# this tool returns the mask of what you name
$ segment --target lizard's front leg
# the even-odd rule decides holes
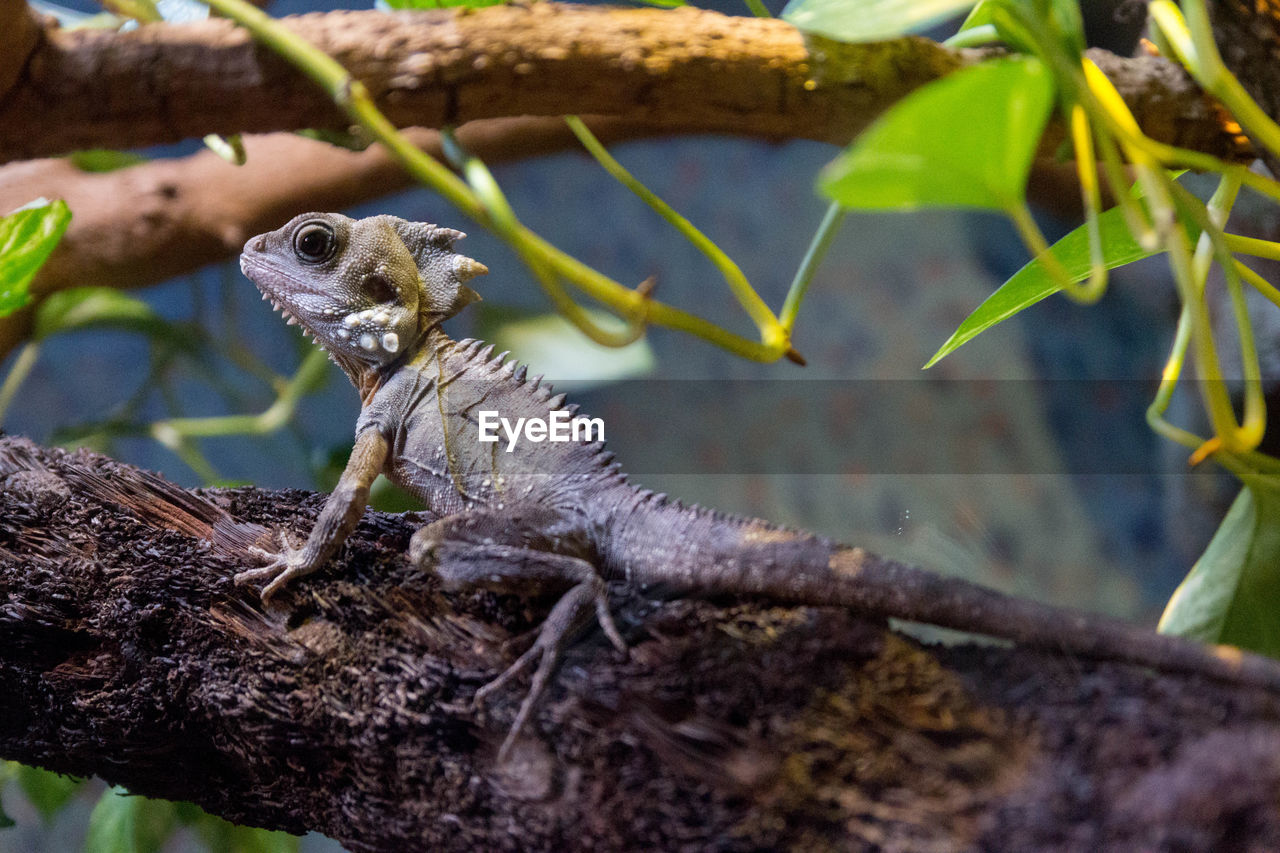
[[[549,586],[569,587],[540,626],[534,645],[492,681],[477,690],[476,699],[480,701],[536,663],[530,688],[498,753],[498,762],[502,763],[548,685],[565,645],[594,609],[597,621],[613,645],[624,653],[627,649],[609,610],[604,581],[590,561],[591,552],[582,526],[565,514],[539,505],[513,506],[501,512],[479,509],[466,511],[436,521],[416,531],[410,543],[410,558],[415,564],[433,570],[449,589],[483,586],[505,590]]]
[[[337,550],[357,524],[365,509],[371,484],[383,467],[388,451],[388,441],[377,429],[366,429],[358,435],[345,469],[336,487],[327,500],[313,529],[301,549],[293,547],[281,531],[279,551],[253,548],[252,552],[268,561],[262,567],[238,573],[233,579],[238,586],[268,580],[260,595],[265,603],[288,582],[311,573],[322,567]]]

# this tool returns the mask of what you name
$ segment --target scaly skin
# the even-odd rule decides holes
[[[451,250],[460,232],[385,216],[355,220],[336,214],[308,213],[245,244],[241,269],[292,323],[297,322],[328,351],[361,393],[363,405],[351,459],[304,545],[295,548],[282,533],[279,551],[254,550],[266,564],[235,576],[238,584],[265,581],[264,602],[285,584],[323,566],[358,522],[375,475],[384,473],[441,517],[413,535],[409,557],[452,587],[538,588],[553,583],[568,590],[551,611],[531,649],[476,695],[480,699],[536,663],[531,687],[498,754],[502,761],[548,683],[564,642],[592,611],[612,643],[625,650],[605,600],[605,578],[684,591],[760,595],[792,604],[849,606],[870,613],[989,635],[1084,656],[1200,673],[1280,689],[1280,663],[1230,649],[1203,647],[1103,618],[1070,612],[1010,597],[957,579],[947,579],[800,531],[687,506],[631,485],[600,441],[521,443],[509,454],[504,445],[479,441],[478,411],[495,410],[511,421],[577,410],[477,340],[450,340],[439,324],[478,297],[464,283],[487,268]]]

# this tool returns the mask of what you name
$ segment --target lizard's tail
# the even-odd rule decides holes
[[[812,606],[843,606],[868,613],[996,637],[1085,658],[1126,662],[1168,671],[1183,671],[1280,690],[1280,662],[1225,646],[1207,646],[1164,635],[1108,617],[1066,610],[1010,596],[961,579],[941,576],[856,548],[840,545],[809,533],[668,501],[662,496],[641,491],[618,518],[616,541],[605,561],[639,585],[661,585],[708,593],[757,594],[773,600]]]

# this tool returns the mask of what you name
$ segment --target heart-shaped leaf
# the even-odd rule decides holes
[[[0,317],[6,316],[24,306],[30,299],[28,291],[29,284],[62,237],[71,218],[71,214],[65,202],[58,200],[47,202],[42,200],[33,206],[29,205],[0,219]]]
[[[957,14],[974,5],[975,0],[790,0],[780,16],[799,30],[844,42],[863,42],[893,38]]]
[[[899,102],[867,130],[851,146],[823,170],[819,180],[819,191],[847,208],[862,210],[908,210],[926,206],[965,207],[1010,211],[1022,204],[1029,169],[1053,101],[1054,87],[1052,76],[1037,59],[1015,58],[988,62],[950,74],[921,88]]]

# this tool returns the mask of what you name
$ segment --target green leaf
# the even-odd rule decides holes
[[[222,159],[232,165],[241,166],[247,162],[247,154],[240,134],[235,134],[225,137],[218,134],[207,134],[202,140],[209,149]]]
[[[176,825],[176,812],[174,803],[129,795],[126,790],[117,786],[105,791],[92,811],[84,846],[85,853],[152,853],[161,849]]]
[[[800,30],[844,42],[874,41],[893,38],[956,14],[974,4],[975,0],[790,0],[780,16]]]
[[[1053,78],[1039,61],[1028,57],[987,62],[952,74],[924,86],[896,104],[820,174],[819,191],[847,208],[866,210],[908,210],[926,206],[967,207],[1008,211],[1021,204],[1031,163],[1053,101]]]
[[[1041,3],[1033,9],[1020,0],[980,0],[962,24],[956,35],[944,42],[950,46],[970,46],[970,42],[964,40],[962,34],[980,27],[993,27],[1003,42],[1018,52],[1035,54],[1039,52],[1034,35],[1027,27],[1034,24],[1041,31],[1048,30],[1069,56],[1077,57],[1082,54],[1085,47],[1083,24],[1077,0],[1052,0],[1047,4]],[[1022,15],[1016,14],[1017,7],[1021,7]],[[1026,19],[1029,11],[1031,20]]]
[[[148,158],[133,152],[108,149],[88,149],[74,152],[68,155],[68,160],[77,168],[84,172],[97,173],[108,172],[148,162]]]
[[[64,201],[46,202],[42,200],[37,206],[27,206],[0,219],[0,317],[7,316],[25,305],[30,299],[28,288],[31,281],[62,237],[72,216]]]
[[[177,822],[189,827],[203,841],[211,853],[296,853],[300,845],[300,838],[281,831],[272,831],[258,828],[236,825],[209,813],[189,802],[172,803]]]
[[[1074,57],[1082,56],[1086,47],[1086,41],[1079,0],[1051,0],[1050,9],[1050,22],[1064,48]]]
[[[1159,625],[1159,631],[1207,642],[1231,645],[1280,658],[1280,554],[1280,483],[1273,479],[1251,478],[1238,496],[1206,550],[1169,601]]]
[[[1040,260],[1036,259],[1025,265],[973,311],[925,365],[925,370],[978,335],[1060,290],[1056,280],[1049,274]],[[1162,250],[1147,250],[1140,247],[1128,228],[1120,208],[1113,208],[1100,214],[1098,219],[1104,262],[1107,268],[1114,268],[1157,254]],[[1060,239],[1050,249],[1072,281],[1083,281],[1090,275],[1091,267],[1088,228],[1083,224]],[[1198,228],[1189,230],[1192,241],[1198,236]]]
[[[957,31],[958,34],[982,26],[991,26],[995,24],[995,18],[994,11],[998,5],[1002,4],[1006,0],[981,0],[973,7]]]
[[[20,764],[15,774],[18,784],[23,793],[41,816],[47,823],[75,794],[83,780]]]
[[[111,288],[99,287],[83,287],[55,292],[44,299],[36,310],[33,327],[33,339],[41,340],[53,334],[92,328],[114,328],[181,340],[188,337],[162,318],[144,302]]]
[[[924,366],[926,370],[944,357],[982,332],[1058,291],[1060,288],[1038,259],[1030,262],[1017,272],[975,310]],[[1126,224],[1122,210],[1117,207],[1101,213],[1098,218],[1103,264],[1110,270],[1154,255],[1164,250],[1149,251],[1139,246]],[[1076,282],[1085,280],[1091,272],[1088,224],[1077,227],[1049,248],[1070,279]],[[1182,224],[1192,242],[1199,238],[1200,228],[1193,222],[1183,217]],[[1140,185],[1135,184],[1129,192],[1136,200],[1143,197]],[[1170,170],[1170,177],[1176,179],[1185,174],[1186,170]]]
[[[300,838],[281,831],[270,831],[265,829],[235,825],[215,816],[202,812],[200,817],[190,823],[193,829],[208,846],[210,853],[295,853],[299,848]]]
[[[1003,43],[1017,52],[1031,54],[1035,53],[1034,47],[1021,30],[1016,21],[1012,19],[1006,8],[1010,0],[982,0],[973,8],[955,35],[943,42],[949,46],[976,46],[970,41],[965,39],[963,34],[982,28],[992,28]]]

